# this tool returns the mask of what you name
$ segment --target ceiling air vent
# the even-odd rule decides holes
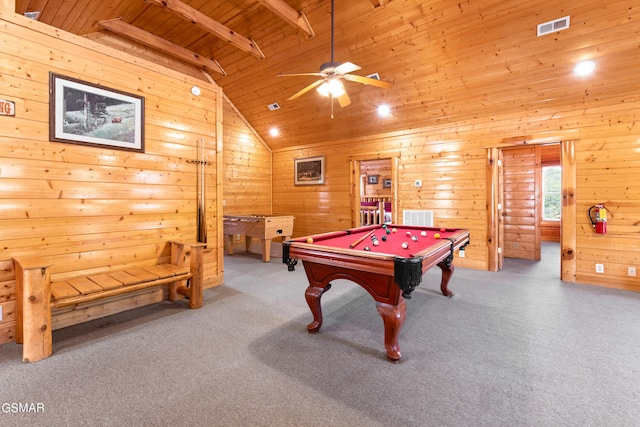
[[[537,29],[537,35],[540,36],[559,31],[569,28],[570,20],[570,16],[566,16],[561,18],[543,23],[542,24],[538,24]]]
[[[273,104],[268,104],[268,107],[270,111],[274,111],[280,109],[280,107],[278,103],[271,103]]]
[[[26,17],[33,20],[38,20],[39,17],[41,13],[40,11],[34,11],[32,12],[25,12],[24,15]]]

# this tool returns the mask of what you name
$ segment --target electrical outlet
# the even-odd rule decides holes
[[[238,242],[241,238],[241,235],[239,234],[236,235],[236,239]]]
[[[465,250],[461,249],[459,251],[459,256],[460,258],[464,258],[465,256]]]
[[[415,180],[414,182],[414,186],[417,187],[415,188],[422,187],[422,181],[420,180]]]
[[[628,267],[628,276],[633,277],[637,276],[636,275],[636,267],[630,267],[632,266]]]
[[[604,265],[602,264],[595,264],[595,269],[596,273],[604,273]]]

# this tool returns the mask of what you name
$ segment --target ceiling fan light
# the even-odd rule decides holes
[[[318,87],[317,91],[323,96],[327,97],[330,95],[333,97],[339,97],[345,93],[344,87],[341,82],[335,79],[331,79],[324,82]]]

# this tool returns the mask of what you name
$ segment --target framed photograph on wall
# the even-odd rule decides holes
[[[379,182],[379,175],[368,175],[367,178],[367,183],[373,185],[377,185]]]
[[[294,176],[295,178],[294,185],[305,185],[324,184],[325,166],[325,156],[316,156],[318,157],[313,157],[298,159],[294,159]]]
[[[391,188],[391,179],[384,179],[383,182],[383,188]]]
[[[133,95],[128,93],[56,74],[50,72],[50,140],[54,141],[101,147],[144,152],[144,97]]]

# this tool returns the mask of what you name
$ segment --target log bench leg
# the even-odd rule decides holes
[[[50,277],[50,266],[41,257],[14,258],[14,263],[16,275],[16,310],[17,314],[16,325],[16,343],[23,343],[23,363],[35,362],[48,357],[52,354],[52,337]]]
[[[180,299],[179,295],[186,296],[189,300],[189,308],[200,308],[203,304],[204,256],[205,243],[196,243],[192,244],[177,242],[171,242],[171,263],[178,266],[183,266],[186,261],[186,255],[190,252],[190,270],[192,275],[190,282],[189,287],[184,286],[180,281],[169,284],[169,300],[174,301]]]

